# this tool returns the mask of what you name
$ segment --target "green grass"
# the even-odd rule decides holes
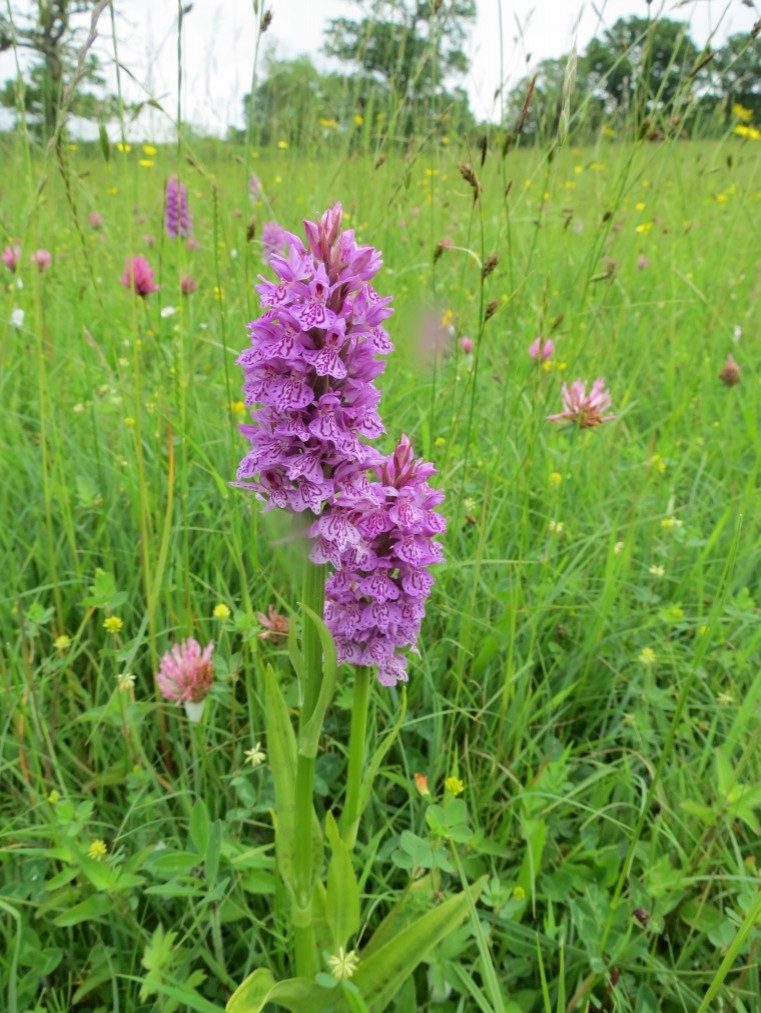
[[[254,611],[297,609],[298,565],[282,515],[260,515],[254,498],[228,486],[245,446],[236,428],[246,322],[258,314],[259,244],[246,241],[247,224],[275,218],[292,231],[339,198],[361,239],[384,250],[378,290],[394,296],[393,353],[382,378],[386,452],[403,431],[439,469],[449,523],[398,740],[386,758],[359,833],[358,867],[369,929],[376,925],[411,877],[394,859],[402,832],[428,833],[415,772],[439,795],[449,774],[462,779],[472,835],[454,864],[468,881],[490,875],[474,918],[437,949],[402,994],[398,1010],[758,1010],[758,821],[759,691],[758,364],[751,345],[759,327],[759,144],[666,142],[636,146],[603,137],[596,149],[491,153],[478,173],[484,190],[477,204],[456,167],[468,154],[445,145],[381,164],[363,155],[304,159],[296,150],[247,152],[211,145],[195,169],[164,148],[143,168],[138,151],[63,150],[63,168],[33,150],[27,171],[4,176],[1,230],[23,238],[23,290],[6,271],[0,321],[3,475],[0,546],[2,626],[0,1008],[15,1011],[208,1009],[222,1007],[233,986],[257,966],[289,974],[288,902],[273,870],[272,772],[245,766],[244,752],[264,737],[262,664],[274,663],[293,707],[297,693],[285,650],[258,639]],[[200,728],[157,696],[152,673],[174,637],[216,641],[217,684]],[[544,420],[560,407],[561,381],[600,376],[609,382],[617,420],[594,431],[572,434]],[[347,668],[327,721],[316,773],[322,807],[341,810],[352,677]],[[188,182],[200,250],[191,252],[161,235],[162,179],[178,167]],[[142,304],[117,284],[128,253],[147,252],[162,289]],[[418,348],[422,310],[452,317],[445,354],[426,362]],[[375,686],[371,699],[370,741],[393,727],[403,695]],[[210,859],[190,818],[200,799],[219,838],[218,861]],[[551,369],[537,368],[526,352],[535,335],[552,336],[558,349]],[[742,366],[742,383],[727,390],[716,377],[730,351]],[[247,161],[261,177],[270,205],[249,206]],[[27,257],[39,244],[54,253],[50,273],[32,274]],[[28,154],[13,142],[3,151],[3,164],[23,166]],[[178,282],[186,271],[197,276],[198,292],[183,300]],[[115,578],[86,606],[99,567]],[[109,847],[100,863],[86,854],[96,838]],[[479,266],[494,252],[500,263],[484,281]],[[117,636],[102,628],[108,613],[124,620]],[[443,872],[441,890],[456,891],[460,874]],[[470,359],[458,350],[463,333],[477,343]],[[134,673],[135,687],[119,693],[117,675]],[[434,264],[434,248],[445,235],[454,243]],[[212,618],[218,602],[233,610],[227,623]],[[106,224],[93,232],[86,217],[97,208]],[[8,324],[13,308],[25,310],[23,328]]]

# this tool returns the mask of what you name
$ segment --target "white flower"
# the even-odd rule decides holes
[[[735,344],[739,343],[743,333],[741,326],[735,325],[733,329],[733,341]]]
[[[23,327],[25,315],[23,310],[19,308],[16,308],[12,310],[10,317],[10,325],[19,329]]]
[[[257,742],[253,748],[245,751],[245,761],[251,764],[251,766],[255,768],[265,762],[266,758],[266,753],[263,749],[260,742]]]
[[[613,549],[615,555],[619,555],[622,551],[624,547],[624,541],[617,541],[614,546],[614,551]]]
[[[20,276],[16,278],[16,288],[20,290],[24,289],[24,285],[21,277]]]
[[[117,687],[119,692],[125,692],[134,687],[136,681],[134,674],[127,672],[117,674]]]
[[[564,522],[560,522],[552,519],[548,523],[548,528],[551,533],[556,534],[562,534],[564,530]]]
[[[230,250],[230,256],[233,260],[234,259],[238,257],[238,250],[234,248]]]
[[[346,952],[344,947],[340,947],[337,955],[331,955],[328,959],[328,964],[331,969],[331,973],[336,979],[343,980],[351,978],[359,965],[359,959],[355,950]]]
[[[164,306],[160,312],[160,316],[165,319],[175,315],[177,311],[174,307],[170,306]]]

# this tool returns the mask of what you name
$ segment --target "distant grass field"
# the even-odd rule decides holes
[[[495,971],[506,1011],[758,1009],[759,833],[759,483],[758,336],[761,319],[761,143],[625,143],[604,136],[593,149],[489,151],[486,161],[451,144],[408,157],[303,157],[294,149],[257,152],[210,144],[191,166],[175,152],[63,147],[61,162],[6,141],[0,195],[2,246],[19,236],[23,255],[16,275],[1,266],[2,624],[0,1008],[15,1011],[216,1009],[254,966],[289,973],[284,927],[289,908],[273,869],[271,772],[243,755],[264,738],[262,664],[271,660],[297,706],[286,649],[260,639],[255,612],[296,610],[300,579],[286,521],[229,484],[247,446],[235,427],[245,418],[235,357],[248,343],[245,324],[257,315],[261,225],[273,218],[292,231],[339,199],[360,238],[384,251],[376,288],[395,297],[389,329],[396,346],[381,380],[386,453],[404,432],[439,469],[449,527],[407,693],[373,687],[372,730],[379,738],[401,719],[401,735],[383,765],[360,835],[361,885],[374,926],[410,879],[399,854],[401,832],[427,835],[416,772],[438,793],[447,775],[461,779],[473,837],[458,849],[466,879],[491,876],[478,906],[481,947],[472,920],[440,946],[400,995],[398,1010],[497,1010],[484,981]],[[173,638],[214,639],[217,684],[200,727],[157,694],[153,674]],[[544,420],[560,410],[562,381],[607,379],[616,420],[589,432],[569,431]],[[330,710],[316,774],[326,809],[342,805],[350,687],[345,685]],[[165,238],[162,227],[163,180],[175,170],[187,184],[199,250]],[[119,284],[126,256],[146,253],[162,289],[141,302]],[[219,862],[204,865],[188,822],[199,798],[220,841]],[[542,366],[526,351],[536,336],[553,339],[557,352]],[[728,389],[717,377],[730,352],[741,366],[741,383]],[[456,166],[471,161],[483,189],[478,201]],[[52,268],[41,275],[28,262],[37,246],[52,252]],[[261,179],[264,198],[249,201],[251,171]],[[179,279],[190,272],[199,286],[183,298]],[[441,872],[441,890],[458,888],[458,873]],[[102,627],[109,614],[123,620],[117,634]],[[500,261],[484,279],[482,266],[493,253]]]

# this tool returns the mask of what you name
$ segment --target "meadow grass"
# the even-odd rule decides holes
[[[0,215],[4,235],[22,237],[22,267],[2,280],[2,469],[2,790],[0,1007],[15,1011],[217,1009],[254,966],[289,974],[286,897],[273,869],[273,786],[267,763],[252,770],[243,755],[264,737],[262,664],[275,665],[291,706],[299,703],[285,648],[260,639],[255,611],[295,611],[300,577],[287,522],[229,484],[245,448],[237,353],[248,344],[244,324],[260,313],[254,284],[262,268],[260,244],[246,229],[274,218],[292,231],[339,199],[359,237],[384,251],[378,291],[394,295],[393,353],[381,381],[387,452],[404,432],[439,470],[450,524],[407,693],[372,687],[370,735],[379,738],[401,722],[359,831],[360,881],[372,927],[411,879],[399,852],[402,833],[428,834],[415,772],[438,794],[446,776],[461,779],[473,837],[454,850],[452,872],[440,871],[442,891],[490,875],[475,916],[436,950],[398,998],[398,1010],[758,1010],[758,656],[759,413],[750,343],[759,325],[759,144],[672,141],[634,144],[603,136],[593,149],[490,151],[484,165],[452,142],[376,163],[371,156],[208,146],[188,164],[167,147],[153,154],[61,146],[60,159],[8,140],[2,162],[27,168],[3,177]],[[190,635],[215,642],[217,682],[201,726],[159,696],[152,676],[171,641]],[[352,675],[348,669],[327,719],[316,782],[326,810],[342,805]],[[609,383],[616,421],[586,432],[553,426],[562,381],[598,376]],[[187,182],[200,250],[166,239],[162,229],[163,180],[177,169]],[[156,269],[161,291],[141,302],[118,284],[126,255],[142,251]],[[526,353],[536,335],[554,339],[556,356],[543,367]],[[716,376],[730,352],[742,366],[742,382],[727,390]],[[40,275],[27,262],[37,245],[53,252],[53,268]],[[456,166],[472,160],[483,190],[477,202]],[[261,178],[265,198],[249,204],[248,169]],[[420,341],[425,314],[436,323],[433,347]],[[185,272],[199,281],[194,295],[179,293]],[[115,635],[102,626],[110,614],[124,623]],[[492,253],[500,262],[484,279],[483,264]],[[460,351],[461,335],[474,339],[474,353]]]

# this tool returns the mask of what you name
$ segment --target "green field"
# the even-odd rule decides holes
[[[376,289],[395,298],[388,328],[396,347],[381,378],[385,454],[404,432],[437,468],[449,528],[406,693],[372,685],[370,748],[399,724],[397,737],[380,764],[354,849],[363,921],[350,946],[360,949],[408,885],[429,867],[429,905],[488,875],[460,926],[426,954],[391,1005],[338,1008],[463,1011],[759,1009],[759,539],[758,331],[761,320],[761,144],[730,136],[719,142],[625,142],[603,133],[595,147],[486,153],[434,142],[376,164],[373,155],[205,145],[199,150],[124,151],[62,145],[59,156],[7,139],[0,195],[2,247],[18,235],[23,253],[15,275],[0,264],[2,507],[2,719],[0,723],[0,1009],[14,1011],[222,1009],[237,984],[255,968],[269,968],[276,980],[293,974],[289,899],[273,864],[274,783],[264,701],[264,666],[273,665],[290,709],[299,708],[298,689],[284,644],[261,639],[257,610],[299,616],[301,565],[288,518],[229,485],[247,446],[236,427],[245,417],[237,355],[249,344],[245,324],[257,316],[262,224],[274,219],[294,233],[338,199],[359,239],[384,252]],[[215,643],[215,687],[198,726],[158,693],[153,675],[171,642],[190,636]],[[343,666],[315,763],[318,816],[342,810],[354,670]],[[606,379],[617,419],[587,432],[545,421],[561,408],[561,383]],[[164,180],[174,171],[187,183],[199,250],[167,238],[162,227]],[[452,799],[444,779],[460,779],[467,814],[454,837],[438,827],[414,774],[426,775],[433,800]],[[142,301],[118,283],[128,254],[146,253],[161,289]],[[536,336],[553,339],[556,354],[542,366],[527,355]],[[728,388],[717,377],[730,353],[741,366],[740,384]],[[28,261],[38,246],[52,252],[51,270],[39,274]],[[478,201],[457,168],[471,161],[482,188]],[[255,769],[244,757],[258,742],[270,756]],[[263,199],[248,199],[252,170],[262,182]],[[183,298],[179,279],[190,272],[198,290]],[[115,634],[103,627],[109,615],[123,621]]]

